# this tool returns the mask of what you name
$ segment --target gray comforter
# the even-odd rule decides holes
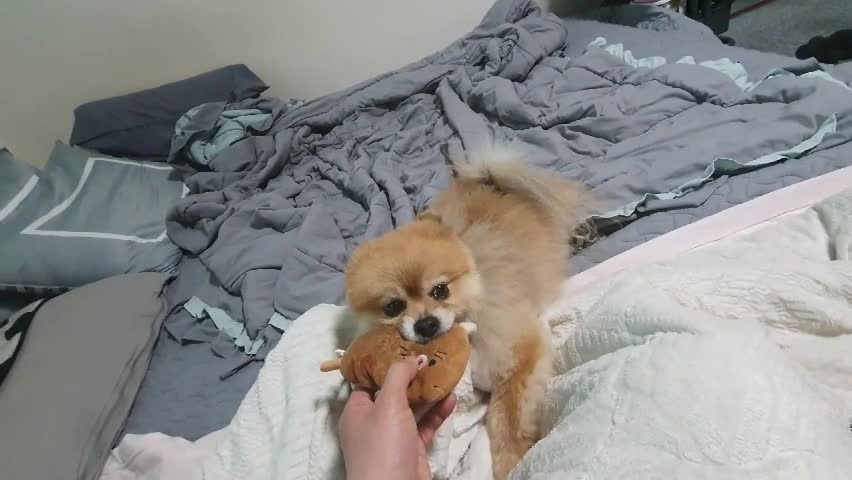
[[[235,104],[211,104],[192,111],[180,122],[171,160],[189,170],[188,184],[192,192],[170,215],[167,227],[172,240],[188,252],[170,295],[175,308],[165,325],[172,337],[183,342],[207,342],[227,361],[221,368],[222,377],[238,371],[245,363],[262,357],[289,322],[317,303],[343,301],[342,271],[348,255],[359,243],[413,219],[450,180],[452,158],[485,142],[513,142],[526,151],[532,163],[586,183],[597,199],[596,222],[610,237],[578,253],[575,267],[583,269],[648,238],[711,212],[705,210],[672,222],[669,211],[724,207],[740,191],[744,201],[754,185],[767,191],[844,165],[836,153],[852,136],[852,92],[812,63],[790,63],[789,59],[731,49],[707,37],[644,37],[631,44],[636,35],[663,35],[588,21],[567,21],[541,13],[532,0],[500,0],[474,31],[434,56],[332,95],[302,105],[260,98]],[[181,308],[194,297],[210,308],[199,310]],[[764,81],[770,67],[788,66]],[[675,62],[684,55],[694,55],[694,61]],[[172,346],[157,346],[167,357]]]
[[[685,195],[667,209],[651,212],[635,221],[622,224],[623,228],[616,230],[580,252],[572,260],[571,271],[580,272],[651,239],[764,194],[819,175],[852,165],[852,142],[842,142],[835,145],[810,152],[799,161],[781,162],[751,171],[745,171],[733,176],[723,175],[691,195]],[[626,25],[632,20],[637,29],[572,18],[564,20],[568,33],[564,54],[571,56],[581,55],[590,43],[601,35],[612,43],[619,42],[630,48],[636,57],[661,56],[672,61],[692,54],[698,61],[728,58],[742,65],[747,73],[750,81],[757,82],[776,69],[784,67],[794,70],[798,67],[810,65],[780,55],[726,46],[714,37],[707,38],[699,26],[681,25],[686,19],[679,16],[667,21],[666,16],[672,14],[662,9],[648,12],[647,19],[637,15],[633,7],[609,8],[591,16]],[[848,85],[852,82],[852,63],[838,66],[823,65],[830,75]],[[664,33],[653,33],[645,30],[673,27]]]

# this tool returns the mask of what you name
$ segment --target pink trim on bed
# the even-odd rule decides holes
[[[632,249],[615,256],[593,267],[570,278],[564,286],[564,291],[575,290],[631,267],[669,259],[688,251],[719,240],[771,220],[785,214],[809,207],[827,198],[852,187],[852,167],[846,167],[818,177],[800,182],[764,195],[658,237]]]

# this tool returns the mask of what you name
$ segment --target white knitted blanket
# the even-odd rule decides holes
[[[546,410],[549,434],[531,450],[512,478],[561,479],[701,479],[852,478],[852,435],[848,421],[852,407],[852,242],[852,195],[846,193],[764,230],[683,255],[665,263],[635,269],[566,296],[553,310],[554,341],[558,349],[557,376],[551,383]],[[343,475],[335,433],[336,419],[348,392],[339,375],[318,373],[318,365],[346,343],[346,335],[338,331],[341,308],[320,305],[300,318],[272,352],[215,454],[204,463],[205,479],[340,479]],[[482,401],[465,381],[460,387],[461,407],[442,431],[431,460],[437,478],[490,478],[488,444],[481,421],[484,411]]]
[[[204,466],[204,478],[253,480],[266,479],[343,479],[344,475],[336,434],[336,423],[349,392],[349,387],[338,372],[321,373],[318,366],[325,360],[336,358],[335,350],[349,344],[353,336],[344,308],[331,305],[319,305],[301,316],[268,356],[255,384],[249,390],[216,453]],[[480,450],[476,457],[489,456],[487,436],[479,426],[486,410],[480,393],[473,391],[469,375],[468,371],[456,389],[459,400],[456,411],[437,434],[430,461],[436,478],[448,478],[462,471],[470,478],[489,479],[490,463],[484,473],[478,473],[476,467],[461,466],[462,458],[474,442]]]

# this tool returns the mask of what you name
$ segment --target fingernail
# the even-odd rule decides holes
[[[419,370],[425,367],[428,359],[426,355],[420,355],[417,357],[418,369]]]

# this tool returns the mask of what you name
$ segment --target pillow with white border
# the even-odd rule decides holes
[[[44,171],[38,171],[18,161],[6,150],[0,149],[0,242],[0,290],[42,294],[59,292],[118,274],[149,271],[173,273],[181,256],[180,249],[170,241],[165,230],[165,217],[169,208],[188,191],[173,167],[159,163],[143,162],[106,156],[57,142]]]

